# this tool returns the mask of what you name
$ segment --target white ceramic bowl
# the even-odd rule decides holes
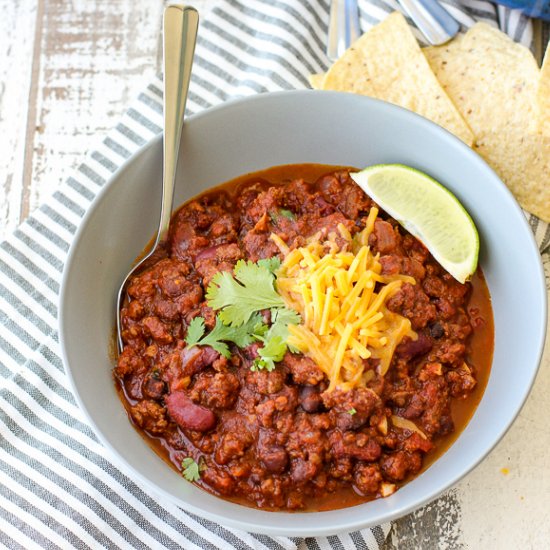
[[[546,322],[546,294],[540,257],[526,219],[509,191],[481,158],[446,131],[410,112],[382,102],[350,94],[306,91],[259,95],[211,109],[187,120],[183,134],[175,206],[212,186],[242,174],[281,164],[312,162],[362,167],[377,163],[404,163],[431,174],[455,193],[473,217],[481,236],[480,261],[492,296],[495,324],[495,350],[492,370],[485,394],[471,421],[451,448],[425,472],[388,498],[341,510],[312,513],[290,513],[268,512],[243,507],[212,496],[184,480],[158,457],[131,425],[115,391],[109,354],[115,315],[115,294],[129,267],[156,230],[160,204],[162,144],[160,137],[145,146],[111,178],[89,209],[77,233],[65,267],[61,294],[60,333],[65,365],[77,399],[98,436],[136,482],[149,487],[162,498],[171,499],[185,509],[223,524],[254,532],[292,536],[317,536],[358,529],[397,518],[432,500],[456,482],[482,460],[509,428],[529,393],[542,353]]]

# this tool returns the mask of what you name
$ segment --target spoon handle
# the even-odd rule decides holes
[[[457,34],[460,29],[460,25],[437,0],[397,0],[400,4],[426,38],[429,43],[433,45],[440,45],[446,43]]]
[[[163,30],[164,38],[163,48],[164,60],[164,130],[163,153],[163,186],[160,221],[155,247],[167,238],[172,209],[177,164],[181,135],[191,73],[199,18],[198,13],[194,8],[177,5],[169,5],[164,12]]]

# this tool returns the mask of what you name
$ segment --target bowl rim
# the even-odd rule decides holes
[[[134,479],[164,498],[202,517],[233,528],[279,536],[324,536],[358,530],[394,520],[427,504],[449,489],[480,464],[501,440],[513,424],[528,398],[539,370],[545,343],[548,310],[544,268],[536,241],[525,215],[509,189],[480,156],[451,133],[416,113],[384,101],[364,96],[357,96],[362,101],[373,103],[376,108],[399,114],[406,119],[413,119],[427,130],[438,133],[444,138],[450,140],[452,145],[461,149],[463,154],[470,157],[471,162],[480,164],[491,171],[499,182],[506,197],[527,235],[527,246],[537,265],[533,279],[533,285],[536,278],[541,307],[541,324],[536,338],[538,342],[537,360],[524,391],[513,410],[508,410],[508,418],[501,428],[486,444],[477,459],[468,462],[456,471],[455,475],[449,478],[446,483],[427,493],[413,504],[397,506],[378,519],[364,522],[353,519],[338,522],[338,526],[320,525],[314,532],[300,530],[300,526],[284,528],[269,526],[269,515],[283,514],[288,516],[289,512],[272,512],[260,510],[266,517],[264,524],[257,522],[250,525],[245,521],[232,519],[196,506],[191,502],[182,500],[167,492],[139,472],[120,455],[97,425],[81,398],[69,361],[65,336],[66,310],[68,306],[66,293],[67,283],[71,272],[77,245],[86,229],[96,207],[107,195],[110,188],[139,157],[162,141],[162,133],[152,138],[123,162],[102,187],[89,205],[73,237],[65,263],[60,287],[58,316],[59,340],[63,363],[75,400],[101,443],[109,450],[112,459],[127,471],[131,471]],[[220,111],[238,108],[251,102],[277,102],[280,98],[315,94],[332,95],[337,101],[339,96],[354,95],[343,92],[304,90],[291,90],[258,94],[229,100],[187,117],[185,122],[186,126]],[[307,512],[307,514],[318,514],[322,524],[324,517],[332,511],[320,512]],[[364,507],[369,502],[358,505]]]

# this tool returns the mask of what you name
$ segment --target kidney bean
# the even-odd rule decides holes
[[[221,245],[214,245],[216,246],[211,246],[206,248],[202,250],[196,255],[195,260],[196,261],[204,260],[208,260],[216,258],[216,254],[218,249]]]
[[[281,446],[274,446],[269,449],[263,449],[259,455],[264,466],[269,472],[280,473],[284,471],[288,463],[288,456],[286,450]]]
[[[182,365],[182,371],[184,376],[192,376],[203,370],[203,369],[211,364],[220,357],[219,353],[209,346],[193,346],[184,348],[181,353]]]
[[[431,339],[423,333],[419,333],[417,340],[408,340],[400,344],[396,350],[397,354],[405,359],[409,360],[425,354],[431,350],[433,346]]]
[[[205,407],[194,403],[183,391],[177,391],[168,395],[165,399],[167,409],[170,416],[180,428],[194,430],[202,432],[208,431],[214,427],[216,423],[216,417],[212,411]]]
[[[157,400],[161,398],[166,391],[166,385],[164,381],[155,378],[151,376],[147,376],[143,380],[141,388],[143,395],[148,398]]]
[[[317,387],[312,386],[306,386],[301,389],[300,395],[300,404],[304,411],[310,413],[314,413],[318,411],[322,404],[322,400],[319,392]]]
[[[368,421],[369,417],[363,413],[359,412],[354,413],[353,415],[346,411],[342,413],[335,415],[336,424],[340,430],[344,431],[351,430],[355,430],[359,428],[364,425]]]

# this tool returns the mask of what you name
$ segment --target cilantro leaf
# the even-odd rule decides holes
[[[238,347],[243,348],[251,344],[254,340],[254,334],[256,330],[262,331],[265,326],[259,314],[253,314],[246,323],[238,327],[234,327],[226,325],[221,321],[220,316],[217,317],[215,326],[213,330],[206,338],[209,336],[217,340],[223,340],[235,343]]]
[[[288,324],[299,324],[301,321],[301,317],[296,311],[286,308],[271,309],[271,316],[272,324],[268,332],[266,339],[269,339],[273,337],[280,336],[285,343],[288,338]]]
[[[223,332],[218,325],[224,326],[217,318],[216,321],[216,325],[212,331],[205,335],[205,325],[204,318],[200,317],[195,317],[189,325],[185,341],[188,345],[190,347],[197,345],[206,345],[210,346],[225,357],[230,358],[230,353],[227,344],[221,341],[228,338],[223,338]]]
[[[270,327],[265,323],[262,316],[258,313],[256,313],[247,324],[247,325],[251,327],[251,335],[254,340],[263,340],[264,336],[268,333]]]
[[[273,210],[268,213],[273,223],[278,224],[280,220],[281,216],[291,221],[295,221],[296,217],[294,213],[287,209],[280,209],[276,210]]]
[[[198,463],[191,457],[187,457],[182,460],[182,474],[185,479],[191,482],[199,481],[200,477],[200,473],[201,469]]]
[[[281,265],[281,261],[278,257],[274,256],[274,257],[263,259],[257,260],[257,264],[271,272],[273,274],[279,269]]]
[[[278,211],[274,210],[270,211],[269,210],[269,215],[272,222],[272,223],[277,224],[280,218]]]
[[[195,317],[190,323],[188,327],[187,334],[185,338],[185,342],[190,346],[196,345],[200,340],[204,334],[205,330],[205,325],[203,317]]]
[[[352,416],[356,414],[357,412],[358,411],[354,408],[352,408],[347,411],[347,412]]]
[[[255,371],[263,369],[270,371],[274,370],[275,366],[275,363],[281,361],[286,353],[287,347],[286,342],[279,336],[274,336],[267,341],[264,346],[258,349],[258,356],[255,360],[251,370]]]
[[[233,342],[239,347],[243,348],[251,344],[256,338],[255,334],[265,334],[267,331],[267,326],[262,321],[260,314],[254,314],[247,323],[238,327],[233,327],[225,325],[221,320],[219,316],[216,319],[216,324],[210,333],[204,335],[205,330],[204,319],[201,317],[197,317],[190,323],[185,341],[190,346],[199,345],[210,346],[224,356],[228,358],[231,356],[227,342]]]
[[[264,324],[262,332],[255,331],[254,336],[258,340],[264,343],[263,347],[258,348],[258,356],[255,360],[251,370],[256,371],[256,370],[265,369],[271,372],[275,367],[275,363],[282,360],[288,348],[287,342],[288,336],[288,324],[298,324],[301,320],[300,315],[295,311],[285,308],[271,309],[272,325],[268,328]]]
[[[291,221],[295,221],[296,218],[293,212],[287,209],[280,209],[279,211],[281,215]]]
[[[222,340],[227,339],[221,337],[220,331],[217,332],[216,329],[218,326],[218,318],[217,320],[216,327],[212,331],[203,338],[197,343],[200,345],[209,346],[226,358],[230,358],[231,354],[227,343]]]
[[[220,272],[215,275],[207,290],[206,296],[209,306],[219,311],[218,316],[224,324],[235,327],[239,327],[247,322],[255,312],[270,308],[281,308],[285,306],[283,299],[276,291],[274,287],[274,275],[271,271],[275,263],[261,265],[249,261],[239,260],[234,268],[234,278],[229,272]]]

